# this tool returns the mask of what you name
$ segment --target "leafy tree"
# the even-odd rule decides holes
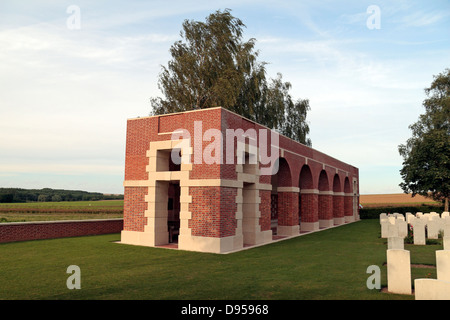
[[[40,194],[38,197],[38,202],[44,202],[48,201],[48,196],[45,194]]]
[[[54,202],[58,202],[62,201],[62,197],[59,195],[57,194],[52,196],[52,201]]]
[[[168,62],[167,67],[163,66],[159,79],[158,86],[166,98],[151,98],[152,110],[151,114],[156,115],[220,106],[282,133],[304,144],[311,145],[311,140],[307,138],[309,127],[306,121],[306,115],[309,108],[309,100],[299,100],[294,102],[289,92],[291,84],[282,80],[282,75],[278,74],[276,79],[267,80],[265,67],[267,63],[258,61],[259,52],[255,50],[255,38],[243,42],[243,33],[244,23],[239,19],[232,16],[229,9],[208,15],[205,22],[185,20],[180,35],[185,41],[180,40],[174,43],[170,49],[172,60]]]
[[[399,153],[404,158],[403,167],[400,171],[403,181],[400,185],[405,193],[412,193],[413,196],[417,194],[426,196],[430,196],[436,200],[445,201],[445,211],[448,211],[448,202],[450,195],[450,69],[446,69],[444,72],[435,77],[430,87],[425,89],[427,97],[423,103],[426,112],[420,116],[418,121],[409,127],[412,131],[412,136],[406,143],[399,146]]]

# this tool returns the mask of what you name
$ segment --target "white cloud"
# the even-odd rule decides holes
[[[398,22],[402,24],[405,27],[425,27],[439,22],[444,19],[449,17],[449,12],[438,11],[428,12],[418,11],[420,12],[415,12],[399,19]]]

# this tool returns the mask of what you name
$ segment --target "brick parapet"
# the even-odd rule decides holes
[[[0,243],[34,240],[52,239],[57,238],[72,237],[107,234],[114,233],[120,233],[123,228],[123,219],[111,219],[105,220],[101,219],[93,220],[74,220],[38,222],[0,223]]]

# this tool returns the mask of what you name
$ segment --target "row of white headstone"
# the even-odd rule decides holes
[[[405,294],[412,294],[411,281],[411,274],[410,251],[404,250],[404,239],[408,233],[408,228],[412,227],[414,238],[414,244],[422,245],[426,245],[425,230],[426,227],[428,239],[438,239],[439,233],[443,232],[443,240],[444,250],[436,250],[436,259],[437,279],[415,279],[414,284],[414,294],[416,300],[450,300],[450,216],[448,212],[445,212],[441,215],[435,212],[423,214],[419,212],[414,215],[410,213],[406,213],[406,217],[399,213],[389,214],[382,213],[380,216],[380,221],[382,232],[382,238],[388,238],[387,265],[388,291],[392,293]]]
[[[443,212],[441,216],[437,212],[425,213],[419,212],[415,215],[408,212],[405,216],[398,213],[388,214],[384,213],[380,214],[381,234],[381,238],[388,238],[388,246],[398,246],[402,247],[403,239],[408,236],[408,229],[412,229],[414,242],[415,245],[426,245],[426,238],[431,239],[439,239],[439,234],[443,234],[443,241],[444,249],[450,250],[450,216],[449,212]],[[401,238],[401,240],[395,238]]]

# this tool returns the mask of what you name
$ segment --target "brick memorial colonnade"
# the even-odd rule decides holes
[[[212,108],[186,112],[127,120],[127,130],[124,193],[124,228],[121,234],[121,243],[149,246],[166,246],[174,243],[180,249],[207,252],[223,253],[242,249],[247,246],[258,245],[272,242],[275,237],[296,236],[303,232],[313,231],[359,220],[359,182],[358,169],[318,151],[269,130],[265,127],[222,108]]]

